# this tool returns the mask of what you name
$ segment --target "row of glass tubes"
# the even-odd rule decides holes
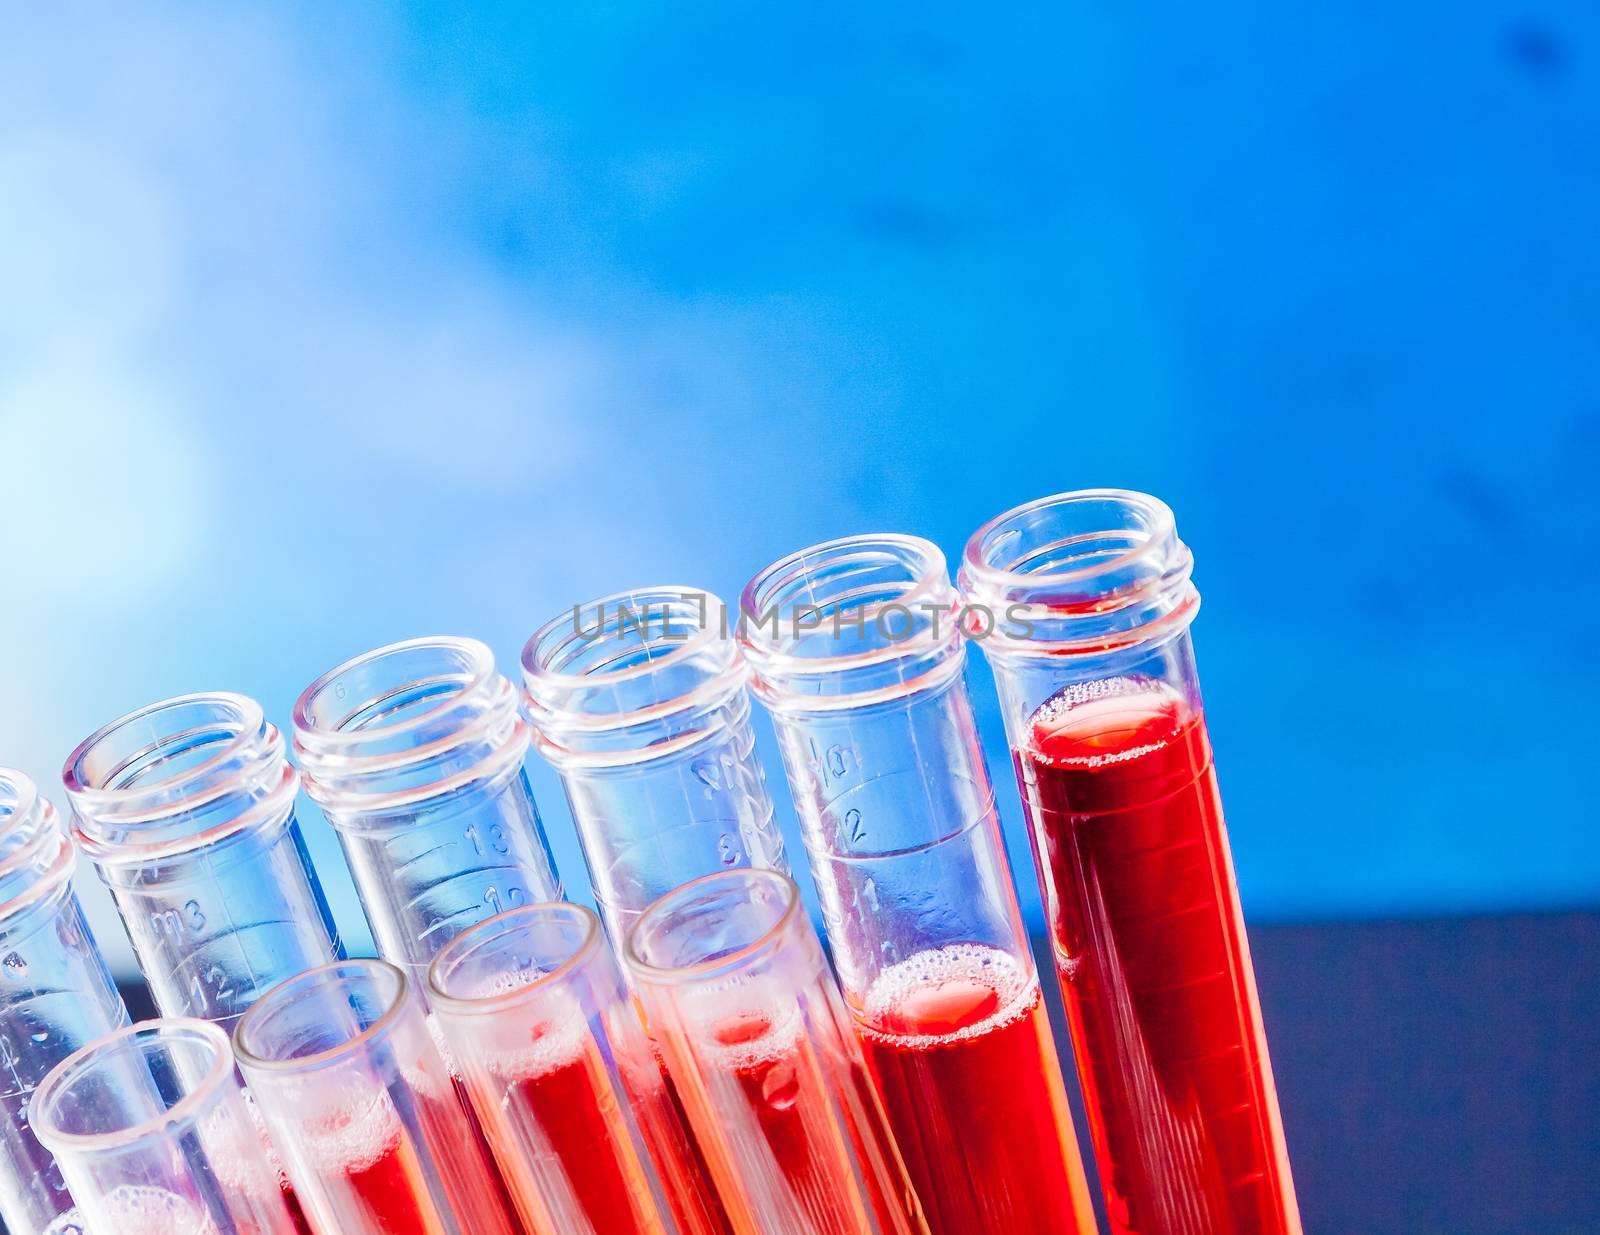
[[[736,621],[709,592],[665,586],[609,597],[555,617],[527,642],[519,693],[481,642],[456,638],[414,639],[355,658],[319,678],[296,701],[292,726],[298,773],[280,733],[251,699],[231,694],[187,695],[107,724],[74,750],[63,771],[74,839],[111,891],[160,1015],[172,1020],[132,1029],[69,884],[74,858],[49,805],[20,774],[0,773],[0,1060],[6,1071],[3,1215],[13,1235],[85,1225],[92,1235],[123,1235],[92,1208],[137,1170],[128,1128],[103,1142],[100,1086],[157,1051],[177,1073],[216,1083],[185,1110],[186,1121],[243,1101],[232,1079],[205,1061],[227,1056],[227,1030],[269,1126],[290,1119],[309,1091],[280,1081],[311,1035],[352,1043],[404,1004],[415,1023],[400,1054],[418,1069],[443,1044],[460,1070],[495,1050],[493,1019],[474,1015],[473,1002],[505,996],[530,973],[568,973],[587,1016],[616,1027],[637,1002],[654,1034],[684,1017],[684,972],[726,981],[720,962],[779,930],[796,935],[780,966],[796,1000],[821,1000],[804,1018],[815,1034],[847,1014],[793,887],[752,730],[749,685],[773,713],[845,1004],[856,1007],[882,968],[928,942],[927,914],[914,922],[874,893],[878,862],[920,853],[922,892],[951,940],[986,940],[1034,973],[963,674],[965,625],[987,635],[1006,621],[1004,590],[958,596],[938,547],[913,537],[871,535],[819,545],[776,562],[747,586]],[[523,764],[531,744],[561,775],[606,933],[629,961],[624,979],[578,909],[564,898]],[[338,833],[382,961],[347,961],[294,816],[301,783]],[[518,1201],[529,1229],[562,1230],[559,1196]],[[163,1105],[141,1170],[148,1175],[184,1124]],[[735,1189],[753,1209],[735,1229],[787,1231],[781,1215],[762,1215],[759,1181]],[[873,1231],[924,1231],[914,1198],[873,1219]],[[855,1160],[855,1171],[895,1196],[908,1192],[889,1163]],[[317,1172],[290,1142],[280,1146],[296,1186]],[[286,1231],[268,1199],[239,1229]],[[1080,1211],[1062,1229],[1090,1221],[1079,1169],[1074,1185]],[[244,1186],[210,1204],[258,1205]],[[79,1214],[42,1139],[57,1153],[82,1210]],[[852,1049],[842,1036],[821,1054],[848,1060]],[[341,1220],[308,1199],[321,1230]],[[640,1043],[617,1040],[611,1057],[624,1062]],[[274,1007],[246,1013],[272,987]],[[883,707],[916,694],[917,708]]]

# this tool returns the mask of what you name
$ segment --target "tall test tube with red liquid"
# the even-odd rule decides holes
[[[659,897],[691,880],[718,871],[758,868],[788,869],[762,767],[755,757],[746,672],[731,636],[723,602],[701,589],[661,585],[620,593],[574,607],[552,619],[531,637],[523,651],[523,680],[537,748],[561,777],[590,873],[594,896],[611,938],[619,950],[637,918]],[[662,1089],[635,1097],[642,1111],[659,1113],[646,1127],[680,1227],[687,1235],[726,1235],[730,1221],[689,1128],[670,1076],[663,1073]]]
[[[1115,1235],[1299,1235],[1301,1228],[1188,631],[1200,599],[1191,579],[1191,557],[1165,504],[1139,493],[1103,489],[1058,495],[1011,510],[982,527],[968,543],[960,573],[966,630],[983,648],[994,670],[1035,850],[1108,1212]]]
[[[625,944],[625,962],[723,1198],[735,1235],[929,1235],[919,1204],[905,1173],[823,952],[792,879],[770,870],[734,870],[706,876],[665,895],[638,918]]]
[[[1002,840],[993,792],[963,677],[965,646],[956,621],[958,603],[941,551],[925,539],[881,534],[833,541],[792,554],[757,576],[744,591],[739,636],[754,673],[754,690],[773,716],[847,1006],[934,1235],[976,1235],[1004,1231],[1090,1234],[1095,1227],[1059,1062]]]
[[[401,969],[382,960],[349,960],[312,969],[267,991],[240,1020],[234,1032],[234,1054],[281,1151],[296,1193],[318,1235],[521,1235],[523,1228],[509,1210],[497,1177],[491,1173],[432,1033],[426,1026],[421,1001]]]
[[[679,1235],[641,1132],[659,1113],[633,1098],[662,1090],[659,1065],[594,913],[583,906],[555,903],[521,907],[493,917],[456,936],[429,967],[430,1002],[526,1229],[539,1235]]]

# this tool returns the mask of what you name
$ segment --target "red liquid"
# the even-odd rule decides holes
[[[1145,679],[1120,678],[1069,688],[1038,709],[1018,760],[1100,1172],[1114,1235],[1298,1235],[1301,1230],[1204,719],[1169,688]]]
[[[690,1128],[682,1099],[659,1057],[655,1058],[655,1074],[628,1085],[630,1099],[643,1137],[660,1178],[667,1205],[681,1235],[733,1235],[732,1223],[715,1187],[707,1160]]]
[[[988,1235],[992,1232],[1095,1233],[1095,1224],[1047,1017],[1035,976],[1003,953],[971,944],[925,952],[887,972],[869,993],[860,1038],[907,1168],[934,1235]]]
[[[662,1235],[663,1227],[651,1195],[649,1181],[637,1154],[610,1075],[582,1019],[577,1019],[570,1042],[550,1040],[563,1031],[540,1023],[532,1028],[535,1052],[503,1092],[502,1106],[522,1146],[504,1146],[501,1156],[505,1179],[528,1213],[550,1213],[554,1229],[596,1235]],[[537,1178],[530,1163],[539,1163]]]
[[[294,1190],[285,1178],[280,1178],[280,1188],[282,1197],[297,1235],[313,1235],[313,1229]]]
[[[301,1126],[308,1163],[318,1170],[324,1223],[313,1213],[312,1227],[325,1235],[451,1235],[458,1227],[475,1235],[511,1235],[521,1229],[510,1215],[499,1182],[484,1168],[482,1148],[449,1090],[434,1095],[417,1088],[410,1096],[421,1133],[403,1127],[385,1091],[379,1091],[361,1112],[341,1112]],[[440,1211],[439,1189],[448,1201],[454,1224]]]
[[[883,1156],[893,1151],[875,1140],[870,1120],[863,1118],[863,1103],[872,1103],[869,1080],[860,1072],[844,1081],[845,1092],[833,1092],[813,1044],[798,1034],[798,1024],[776,1025],[765,1012],[733,1014],[713,1026],[704,1077],[710,1109],[700,1112],[699,1126],[716,1126],[722,1134],[713,1168],[736,1200],[729,1212],[737,1235],[866,1235],[920,1232],[923,1227],[905,1217],[915,1200],[883,1193]]]

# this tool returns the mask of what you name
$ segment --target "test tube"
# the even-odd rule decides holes
[[[62,775],[73,813],[74,837],[111,891],[158,1010],[165,1016],[194,1016],[229,1028],[261,992],[286,977],[338,956],[341,946],[320,886],[310,864],[293,808],[299,779],[287,759],[283,738],[255,701],[237,694],[184,695],[129,714],[95,732],[70,755]]]
[[[735,1235],[926,1235],[928,1228],[890,1134],[820,946],[791,879],[774,871],[744,869],[706,876],[665,895],[638,918],[625,946],[628,969],[728,1209]]]
[[[1011,510],[983,526],[967,544],[960,574],[968,633],[979,640],[994,671],[1036,855],[1103,1187],[1115,1235],[1150,1232],[1299,1235],[1301,1227],[1202,706],[1189,628],[1200,599],[1191,579],[1192,559],[1165,504],[1141,493],[1099,490],[1054,495]]]
[[[23,773],[0,768],[0,1088],[0,1218],[11,1235],[81,1235],[82,1224],[58,1166],[36,1136],[30,1116],[37,1086],[51,1068],[85,1044],[129,1022],[122,1000],[94,941],[71,883],[76,855],[60,826],[54,809]]]
[[[115,1031],[71,1055],[46,1077],[35,1097],[37,1132],[57,1159],[77,1201],[87,1235],[297,1235],[300,1230],[282,1194],[240,1090],[226,1034],[213,1024],[186,1017],[146,1022]]]
[[[965,647],[956,621],[958,602],[940,549],[920,538],[877,534],[832,541],[791,554],[754,577],[741,597],[740,641],[753,670],[753,690],[772,714],[846,1003],[933,1235],[991,1231],[1095,1232],[1095,1223],[1054,1040],[1001,834],[995,799],[964,679]]]
[[[661,895],[699,876],[739,866],[788,870],[762,767],[755,758],[745,671],[729,633],[724,603],[707,591],[663,585],[621,593],[580,605],[548,622],[531,637],[522,653],[523,678],[537,749],[559,772],[578,829],[598,907],[618,947],[638,915]]]
[[[560,775],[585,854],[596,902],[618,949],[638,916],[659,897],[693,879],[718,871],[747,868],[788,869],[762,767],[755,756],[746,673],[729,632],[726,607],[715,595],[692,587],[658,586],[620,593],[578,606],[546,623],[527,643],[522,658],[524,688],[537,748]],[[647,1129],[679,1226],[689,1235],[726,1235],[729,1221],[681,1109],[676,1122],[664,1119]],[[670,1075],[666,1091],[677,1101]]]
[[[672,1116],[662,1074],[594,912],[577,905],[554,903],[512,909],[466,930],[440,952],[429,969],[430,1001],[525,1226],[541,1235],[677,1235],[639,1127]]]
[[[507,908],[559,899],[562,893],[523,764],[530,738],[513,684],[496,670],[490,648],[475,640],[437,636],[393,644],[346,661],[304,690],[293,709],[294,745],[310,793],[340,838],[380,955],[403,969],[420,993],[430,961],[456,933]]]
[[[233,1041],[241,1069],[284,1157],[297,1196],[319,1235],[515,1235],[522,1230],[505,1206],[498,1180],[489,1173],[417,998],[403,970],[383,960],[350,960],[327,964],[285,981],[262,996],[237,1024]]]

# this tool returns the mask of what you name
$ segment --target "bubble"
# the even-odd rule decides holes
[[[122,1185],[109,1192],[101,1203],[105,1228],[121,1235],[215,1235],[216,1229],[205,1213],[185,1199],[163,1189],[141,1185]]]
[[[58,1216],[43,1230],[42,1235],[86,1235],[86,1224],[76,1209],[72,1209]]]
[[[15,979],[25,976],[28,970],[28,962],[19,952],[13,951],[6,955],[0,963],[4,968],[8,976]]]
[[[772,1064],[762,1081],[761,1092],[764,1099],[773,1109],[786,1110],[794,1106],[798,1099],[800,1088],[799,1075],[794,1065],[786,1062]]]

